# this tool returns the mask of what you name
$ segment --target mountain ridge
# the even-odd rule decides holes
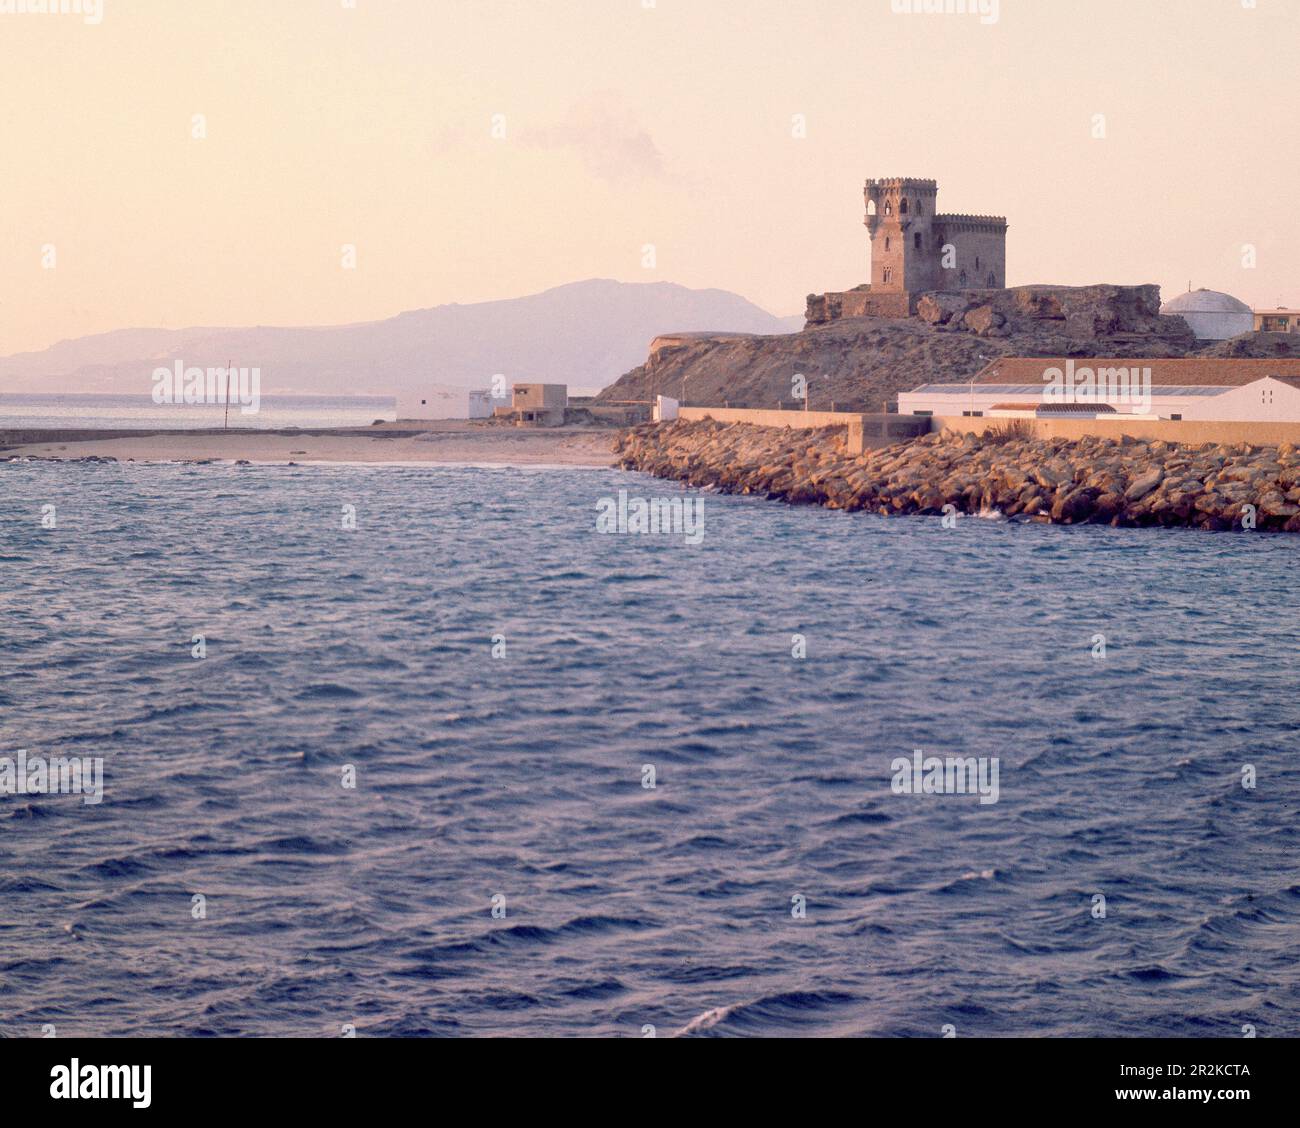
[[[182,361],[186,366],[217,367],[232,361],[236,366],[261,368],[263,394],[394,394],[437,386],[464,388],[488,386],[498,372],[510,380],[540,380],[603,388],[643,359],[651,340],[660,333],[698,331],[784,333],[802,324],[802,317],[778,318],[734,293],[716,288],[693,289],[669,282],[628,283],[610,279],[587,279],[516,297],[483,302],[453,303],[402,312],[385,319],[319,326],[193,326],[179,329],[130,327],[59,341],[45,349],[0,357],[0,392],[149,394],[153,369]]]

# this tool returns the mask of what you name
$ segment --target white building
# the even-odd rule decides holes
[[[508,399],[493,399],[491,391],[470,390],[438,385],[427,385],[415,390],[404,390],[396,393],[398,420],[434,420],[491,418],[494,407],[509,403]]]
[[[1181,316],[1187,322],[1198,340],[1225,340],[1255,330],[1255,314],[1251,308],[1231,295],[1202,288],[1182,294],[1164,303],[1160,314]]]
[[[666,422],[678,419],[680,405],[678,400],[662,395],[656,395],[652,408],[652,418],[654,422]]]
[[[1055,416],[1261,422],[1300,422],[1300,358],[1250,359],[1191,357],[1124,360],[1107,358],[1003,358],[989,364],[971,382],[960,384],[928,384],[898,396],[899,414],[945,417],[982,416],[998,417]]]

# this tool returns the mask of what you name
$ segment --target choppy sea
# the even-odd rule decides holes
[[[1238,1036],[1300,1034],[1300,694],[1294,590],[1300,540],[1284,535],[1010,525],[992,520],[887,519],[704,494],[704,538],[595,532],[598,502],[617,493],[682,498],[680,486],[614,470],[0,464],[0,755],[103,760],[103,802],[72,795],[0,795],[0,1033],[82,1035],[424,1035],[865,1035]],[[917,751],[998,762],[999,796],[894,793],[894,762]]]

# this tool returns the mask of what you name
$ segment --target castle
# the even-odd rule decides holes
[[[1000,217],[937,213],[937,181],[924,179],[890,178],[865,182],[866,226],[871,239],[871,283],[847,292],[808,296],[808,324],[820,324],[842,317],[866,316],[905,317],[915,314],[917,302],[924,292],[1006,288],[1006,218]]]

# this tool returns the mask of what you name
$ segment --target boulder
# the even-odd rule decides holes
[[[924,295],[918,302],[917,315],[923,321],[932,325],[946,324],[955,318],[960,322],[961,316],[972,306],[970,299],[956,293],[932,292]]]
[[[965,312],[962,321],[963,326],[976,334],[985,336],[989,335],[991,330],[1002,327],[1006,322],[1005,316],[997,311],[991,304],[985,304]]]
[[[1125,491],[1125,497],[1127,501],[1132,502],[1138,501],[1145,497],[1159,486],[1164,476],[1163,467],[1154,467],[1134,480]]]

